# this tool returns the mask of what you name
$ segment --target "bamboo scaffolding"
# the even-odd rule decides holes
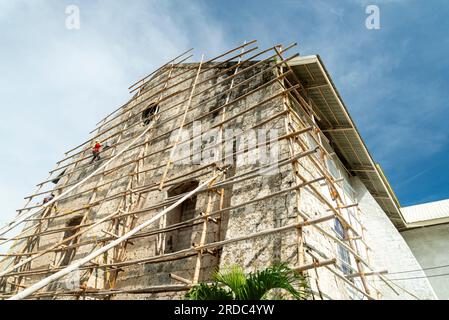
[[[333,199],[336,203],[336,211],[338,211],[340,216],[343,216],[342,212],[342,208],[346,206],[342,202],[341,196],[340,194],[335,186],[335,183],[328,178],[326,181],[329,189],[329,193]],[[355,258],[356,263],[358,271],[362,276],[360,278],[362,282],[363,287],[366,293],[366,294],[370,295],[370,291],[368,285],[364,276],[363,275],[363,265],[359,262],[357,258]],[[354,228],[349,228],[349,225],[352,225],[351,220],[349,215],[349,223],[344,226],[345,232],[347,235],[350,232],[354,233]],[[325,154],[321,151],[321,157],[324,168],[329,172],[330,171],[324,158]],[[355,249],[354,242],[349,236],[347,240],[351,248]],[[322,147],[323,145],[320,135],[317,134],[317,140]],[[314,118],[314,115],[310,116],[316,127],[318,127]],[[333,197],[333,190],[335,190],[335,194]],[[320,150],[324,150],[323,146]]]
[[[326,198],[322,193],[315,188],[311,187],[313,193],[317,195],[317,196],[323,203],[327,205],[330,210],[336,214],[340,219],[344,226],[351,229],[354,232],[355,236],[359,236],[357,232],[352,225],[350,225],[347,221],[335,208]],[[327,169],[315,159],[311,154],[309,158],[315,166],[323,176],[325,176],[329,183],[333,186],[334,184],[333,179],[331,175]],[[296,139],[302,149],[307,149],[305,143],[300,141],[301,140]],[[321,146],[321,144],[317,141],[318,146],[320,146],[320,150],[325,150],[325,148]],[[298,173],[297,174],[300,178],[304,180],[304,177]],[[310,136],[313,137],[313,135]]]
[[[192,102],[192,100],[202,66],[204,58],[204,55],[203,55],[197,69],[196,76],[194,80],[188,100],[186,105],[181,123],[178,129],[178,133],[173,144],[165,169],[160,182],[159,189],[162,190],[164,185],[164,181],[168,173],[170,166],[173,162],[174,152],[176,151],[176,147],[181,137],[183,127],[184,127],[188,112]]]
[[[265,172],[268,172],[272,170],[269,164],[264,167],[267,169],[262,169],[258,168],[233,177],[228,180],[232,181],[226,181],[219,183],[215,184],[214,188],[225,185],[237,183],[248,179],[256,177]],[[301,154],[299,154],[294,157],[290,159],[288,157],[285,161],[280,161],[278,165],[282,166],[290,163],[301,157],[305,157],[312,152],[316,152],[316,150],[312,150]],[[30,262],[37,257],[31,257],[18,265],[14,266],[7,270],[0,273],[0,276],[4,276],[9,272],[19,267],[24,264]],[[75,237],[80,235],[82,233],[78,232],[78,233],[66,239],[63,243],[71,240]],[[39,256],[47,252],[45,251],[39,254]],[[54,246],[57,247],[62,243],[59,243]],[[54,249],[53,247],[50,248]],[[162,205],[165,206],[165,204]],[[100,221],[103,222],[103,220]]]
[[[279,97],[284,93],[282,92],[274,95],[242,111],[231,117],[230,117],[224,121],[217,124],[211,127],[210,129],[213,129],[218,127],[224,123],[230,122],[231,121],[265,104]],[[114,171],[124,166],[137,161],[141,159],[135,159],[131,161],[113,168],[113,172]],[[31,207],[19,209],[19,211],[25,210],[29,210],[31,208],[36,208],[40,206],[34,206],[36,207]],[[287,89],[287,91],[292,90],[296,87],[292,87],[292,88]],[[67,191],[63,193],[65,196],[68,192]],[[189,124],[193,123],[193,121],[192,121],[187,124]],[[154,140],[156,139],[151,139]]]
[[[89,207],[84,214],[80,223],[75,230],[79,230],[80,226],[85,227],[90,225],[87,222],[87,220],[92,211],[92,207],[90,206],[96,199],[98,192],[99,187],[104,179],[107,166],[105,166],[102,172],[101,176],[99,180],[95,185],[94,189],[90,198],[87,204]],[[55,262],[54,268],[60,267],[63,260],[65,256],[68,252],[61,251],[60,258],[58,262],[55,255]],[[77,236],[68,241],[71,245],[76,244],[81,237]],[[106,197],[112,189],[114,184],[110,184],[105,197]],[[71,249],[74,250],[72,254],[72,259],[76,254],[76,249]],[[112,157],[118,149],[114,148],[112,152]],[[101,202],[100,206],[98,209],[99,212],[104,202]],[[121,201],[118,205],[116,210],[120,210],[119,209],[121,205]],[[129,123],[124,123],[124,127],[125,129]],[[123,135],[119,135],[119,140],[121,139]],[[85,229],[83,233],[87,232]],[[113,219],[114,215],[110,218]],[[61,241],[60,244],[64,244]],[[128,187],[129,189],[129,184]],[[89,223],[92,224],[94,223]]]
[[[291,47],[274,46],[242,61],[244,55],[256,49],[252,48],[245,52],[246,43],[205,63],[202,58],[194,75],[168,85],[169,82],[194,70],[190,67],[174,76],[170,75],[176,60],[184,56],[188,51],[172,60],[170,72],[167,63],[130,86],[131,92],[139,91],[129,102],[104,118],[93,139],[101,136],[124,123],[124,128],[102,139],[106,141],[120,134],[119,138],[113,145],[112,154],[106,158],[108,164],[121,154],[141,148],[136,158],[119,164],[111,168],[103,167],[101,173],[94,171],[87,179],[102,175],[94,187],[73,192],[87,180],[68,183],[76,172],[88,167],[79,164],[90,157],[84,157],[85,149],[73,154],[60,161],[50,175],[64,169],[69,170],[61,178],[67,177],[64,185],[45,192],[40,191],[43,185],[51,180],[40,183],[36,192],[27,198],[28,202],[20,209],[18,218],[0,230],[0,237],[24,222],[34,222],[38,225],[85,210],[82,222],[79,226],[36,231],[31,236],[22,231],[18,236],[1,241],[16,241],[36,239],[40,236],[77,229],[74,235],[43,250],[31,248],[29,252],[8,253],[5,257],[15,260],[14,265],[0,273],[0,281],[5,281],[21,291],[0,297],[13,299],[85,295],[94,296],[109,296],[125,293],[137,294],[187,290],[199,281],[203,256],[232,243],[293,231],[296,235],[297,252],[296,271],[301,272],[315,272],[318,293],[321,297],[326,296],[320,289],[317,268],[324,268],[369,299],[374,299],[370,291],[371,287],[379,294],[378,289],[366,280],[366,276],[377,277],[397,293],[389,280],[370,266],[368,247],[364,239],[364,229],[357,203],[347,203],[345,192],[337,183],[326,164],[325,157],[330,156],[324,145],[323,139],[329,142],[315,120],[320,118],[307,95],[307,91],[297,78],[288,62],[297,55],[284,59],[281,55]],[[267,142],[286,141],[290,155],[277,163],[278,167],[291,166],[295,185],[275,192],[233,205],[224,206],[225,190],[242,182],[261,177],[261,173],[272,171],[271,165],[266,165],[229,177],[226,170],[217,173],[218,163],[203,165],[185,174],[169,174],[175,150],[183,144],[193,142],[201,135],[194,135],[187,141],[180,141],[180,131],[194,122],[203,120],[221,110],[221,121],[210,125],[210,129],[219,128],[220,140],[206,149],[223,148],[224,143],[243,134],[239,133],[227,139],[222,139],[224,126],[258,108],[262,113],[264,105],[276,99],[282,99],[283,111],[269,116],[245,131],[282,119],[285,134]],[[224,240],[218,235],[212,242],[207,241],[209,223],[216,223],[220,232],[222,219],[233,210],[286,194],[293,191],[297,208],[295,223]],[[154,286],[136,289],[114,289],[118,273],[127,267],[145,264],[193,258],[194,265],[192,281],[171,273],[172,278],[185,284],[181,286]],[[199,243],[189,248],[170,253],[130,260],[125,258],[127,244],[134,239],[163,235],[168,232],[194,226],[199,226]],[[313,252],[307,251],[303,229],[310,225],[326,238],[346,249],[355,261],[357,283],[352,282],[335,269],[337,259],[355,271],[353,266],[338,258],[319,259]],[[144,143],[138,142],[150,129],[139,130],[129,138],[121,140],[124,135],[144,120],[128,126],[129,121],[140,115],[137,109],[159,93],[158,103],[168,101],[162,112],[185,106],[181,112],[155,124],[161,113],[150,117],[155,129],[182,116],[179,126],[153,137],[145,136]],[[76,269],[85,270],[90,280],[95,270],[101,269],[106,271],[109,288],[96,288],[84,288],[80,290],[37,292]],[[171,210],[192,196],[204,192],[207,197],[205,210],[191,219],[152,230],[144,229],[163,218]],[[34,197],[56,191],[61,192],[52,203],[64,201],[85,194],[93,192],[86,205],[50,216],[39,215],[52,205],[28,207]],[[61,258],[66,251],[93,244],[89,254],[65,267],[55,264],[50,268],[25,270],[23,267],[42,255],[61,252]],[[213,175],[191,192],[167,199],[143,208],[138,205],[145,194],[197,178],[201,179]],[[301,189],[307,190],[326,207],[329,214],[314,219],[301,210]],[[229,107],[276,83],[280,85],[280,91],[234,114],[228,115]],[[222,62],[208,68],[207,63],[238,50],[242,49],[235,64],[199,82],[199,75],[233,59]],[[235,89],[250,83],[259,76],[276,70],[276,77],[231,101],[230,98]],[[101,206],[116,199],[121,199],[115,212],[97,221],[89,222],[87,218],[95,206]],[[188,113],[223,95],[227,97],[224,104],[208,112],[204,112],[192,121],[186,121]],[[339,239],[319,225],[337,218],[340,220],[347,234],[346,239]],[[161,149],[148,151],[149,145],[174,131],[179,130],[175,142]],[[166,164],[143,169],[143,161],[169,151],[170,155]],[[227,82],[231,85],[212,97],[194,104],[192,100]],[[101,229],[106,236],[80,239],[90,230],[96,226],[109,223],[109,228]],[[266,67],[252,76],[235,84],[236,77],[243,74],[267,62]],[[39,274],[45,275],[44,279],[27,287],[22,284],[21,279]],[[159,182],[146,183],[145,176],[159,169],[164,169]],[[163,210],[138,225],[134,226],[136,217],[154,210]],[[274,55],[238,70],[247,62],[272,50],[276,51]],[[133,169],[123,176],[104,181],[106,176],[132,165]],[[123,179],[129,179],[124,191],[109,194],[113,186]],[[205,89],[195,92],[195,87],[228,73],[226,78],[207,85]],[[333,195],[334,189],[337,196],[330,201],[327,194],[320,191],[323,181]],[[189,98],[175,103],[169,100],[181,95],[190,90]],[[170,92],[174,87],[193,79],[192,84],[181,90]],[[232,152],[226,159],[259,148],[258,144],[247,150]],[[103,199],[96,199],[99,188],[110,186]],[[311,150],[305,139],[306,134],[318,145]],[[112,254],[101,261],[97,261],[99,256],[112,250]],[[359,243],[364,245],[366,258],[360,254]],[[161,82],[147,86],[160,78],[166,81],[160,90]],[[133,141],[114,155],[119,145]],[[90,140],[66,152],[68,154],[87,144]],[[80,157],[62,166],[63,161],[71,159],[80,154]],[[317,170],[310,170],[305,167],[306,160]],[[65,244],[72,239],[78,239],[75,243]],[[111,122],[119,117],[124,117],[116,123]],[[306,254],[311,258],[311,263],[307,263]]]
[[[275,80],[273,78],[272,82],[264,84],[249,92],[237,98],[230,102],[226,105],[219,107],[214,110],[214,112],[218,111],[222,108],[226,106],[232,105],[244,99],[250,95],[254,94],[272,84]],[[161,134],[153,139],[154,140],[160,139],[160,138],[173,132],[173,130],[170,130],[166,132],[162,134]],[[192,121],[188,122],[187,125],[189,125],[196,121],[199,121],[204,118],[204,115],[201,116],[197,118],[196,118]],[[49,179],[47,180],[42,182],[37,185],[40,185],[51,182],[53,180]],[[171,117],[173,118],[168,119],[164,122],[160,123],[158,126],[159,126],[169,121],[172,121],[174,117]],[[280,77],[284,77],[289,73],[285,73],[287,74],[280,75]],[[176,117],[183,115],[183,113],[181,113],[175,116]],[[213,112],[208,112],[207,115],[209,115],[213,114]],[[200,106],[198,104],[195,108],[195,109]],[[63,177],[68,174],[68,173],[64,175],[60,176]],[[216,97],[222,94],[219,94],[214,97]],[[84,167],[79,169],[79,170],[84,169]],[[35,195],[32,195],[28,197],[32,197]],[[239,84],[235,86],[236,88]],[[136,146],[134,147],[140,147],[138,146],[140,145]],[[203,104],[205,103],[201,103],[201,105]],[[132,127],[135,126],[134,124]]]
[[[316,218],[300,223],[296,223],[276,228],[269,229],[247,235],[237,237],[230,239],[207,244],[193,248],[184,249],[177,252],[148,258],[128,261],[125,262],[106,265],[96,265],[93,267],[102,268],[113,266],[118,267],[124,267],[131,264],[148,263],[169,257],[184,257],[184,256],[192,253],[196,254],[198,250],[203,249],[201,250],[221,247],[233,243],[283,232],[290,231],[296,228],[310,226],[327,221],[334,218],[334,215],[327,215],[322,217]],[[87,259],[94,256],[95,251],[85,258],[63,269],[26,289],[10,299],[11,300],[22,299],[41,288],[44,283],[47,284],[71,272],[92,259]],[[105,247],[111,248],[114,243],[121,239],[117,239],[109,245],[104,247],[98,251],[104,252]],[[158,214],[158,216],[169,211],[174,208],[170,207]],[[149,226],[148,222],[157,220],[153,218],[144,224]]]
[[[128,145],[119,152],[112,158],[95,170],[88,176],[79,182],[75,185],[54,198],[42,206],[41,209],[27,213],[23,215],[18,219],[12,223],[7,226],[0,229],[0,235],[3,235],[14,228],[22,223],[26,219],[39,213],[44,208],[46,208],[61,198],[65,195],[74,190],[88,180],[95,174],[99,172],[104,168],[111,162],[120,156],[124,151],[130,147],[139,140],[148,132],[151,127],[146,128],[139,136]]]
[[[346,224],[346,226],[347,230],[356,231],[352,228],[349,228],[350,224]],[[364,287],[367,293],[369,294],[369,291],[367,287],[366,283],[362,283],[364,284]],[[342,206],[338,205],[337,206],[338,210],[333,209],[333,210],[331,208],[331,211],[339,211],[342,209],[338,208]],[[326,180],[329,184],[333,184],[332,179],[328,179]],[[356,258],[357,264],[360,269],[360,263],[356,256]],[[322,146],[321,140],[319,140],[320,137],[318,135],[319,144],[320,145]],[[282,57],[280,54],[280,58],[282,59]],[[321,148],[322,151],[325,148]],[[313,114],[312,116],[312,121],[313,119]],[[351,244],[353,243],[351,242],[350,242]],[[363,275],[362,278],[363,280]],[[323,200],[325,200],[324,198]]]
[[[170,277],[183,283],[188,284],[182,286],[178,285],[167,285],[153,286],[135,289],[126,289],[104,290],[93,289],[89,290],[79,290],[59,292],[52,292],[38,293],[32,296],[34,298],[39,298],[59,296],[71,296],[82,293],[86,295],[96,296],[98,295],[102,296],[106,295],[107,296],[121,294],[125,293],[132,294],[141,294],[165,292],[176,291],[188,291],[193,285],[187,283],[191,281],[170,273]],[[323,266],[335,264],[335,259],[329,259],[327,260],[317,261],[313,263],[307,265],[299,266],[294,266],[290,267],[297,272],[302,272],[314,268],[325,267]],[[12,295],[0,295],[0,298],[7,298]]]
[[[150,225],[163,216],[169,211],[175,208],[184,201],[194,195],[198,191],[202,189],[219,176],[220,174],[209,179],[204,182],[175,203],[152,218],[136,227],[125,235],[113,241],[107,245],[91,253],[85,257],[73,263],[64,269],[36,283],[7,300],[20,300],[25,298],[31,294],[44,287],[48,284],[66,275],[103,253],[114,247],[122,242],[127,240],[129,237],[146,227]]]
[[[342,215],[342,209],[348,209],[358,205],[356,204],[346,205],[346,197],[344,192],[342,190],[343,198],[337,190],[335,186],[335,182],[331,182],[330,180],[326,180],[329,186],[329,191],[333,187],[336,191],[336,196],[333,200],[336,202],[337,206],[336,210]],[[370,292],[366,278],[364,276],[364,269],[358,258],[354,256],[359,274],[361,274],[360,279],[366,293],[370,295]],[[347,234],[347,239],[349,246],[353,249],[359,254],[358,248],[356,242],[355,244],[354,238],[359,236],[352,235],[354,236],[350,235],[351,231],[354,235],[354,229],[351,229],[345,226],[345,231]],[[345,210],[347,211],[349,220],[349,224],[352,225],[351,216],[356,220],[359,225],[361,225],[360,221],[351,214],[353,213],[349,210]],[[323,164],[324,162],[324,166],[329,172],[326,161],[324,161],[324,153],[321,153]],[[317,129],[317,139],[321,146],[323,146],[321,139]],[[312,119],[316,125],[316,123],[313,114]],[[378,291],[375,287],[375,289],[379,295]],[[323,147],[321,150],[325,149]]]
[[[357,232],[356,231],[351,225],[351,223],[346,221],[347,220],[342,220],[343,216],[343,215],[340,208],[342,206],[337,200],[337,205],[335,209],[332,205],[332,208],[329,207],[330,211],[331,211],[335,212],[340,221],[342,222],[346,230],[346,232],[351,231],[358,236]],[[367,284],[364,277],[362,275],[361,279],[363,279],[362,282],[366,294],[370,296],[370,292]],[[357,266],[359,270],[359,272],[363,272],[363,267],[358,258],[359,257],[355,257]],[[335,188],[332,181],[328,179],[324,180],[328,183],[330,189],[331,188]],[[329,205],[329,203],[324,196],[320,196],[319,197],[322,201],[328,205]],[[352,242],[352,240],[349,241],[351,248],[355,248]],[[311,185],[311,189],[317,194],[317,190],[312,187]],[[323,147],[319,149],[321,150],[325,149]],[[338,191],[337,194],[336,201],[338,198]],[[321,146],[321,140],[320,142],[319,140],[320,144]],[[329,169],[327,168],[325,167],[325,169]]]
[[[301,265],[305,264],[304,247],[303,243],[304,241],[304,237],[302,228],[296,229],[297,255],[297,263]],[[287,134],[292,131],[289,126],[288,123],[292,121],[288,109],[286,100],[288,95],[283,95],[283,107],[286,112],[286,116],[284,118],[284,129]],[[294,178],[297,186],[304,181],[296,174],[299,170],[298,162],[295,161],[291,163],[294,174]],[[300,188],[295,189],[295,195],[296,207],[300,209]],[[293,145],[294,141],[292,138],[293,136],[288,139],[288,144],[290,155],[294,155],[295,153]],[[297,223],[302,223],[306,221],[299,213],[297,210],[296,219],[295,219]],[[278,63],[278,74],[283,74],[283,67]],[[284,77],[281,81],[281,88],[286,86],[282,86],[282,84],[285,79]],[[275,48],[276,52],[278,56],[280,55],[277,49]]]
[[[270,67],[263,70],[250,78],[243,81],[234,86],[232,90],[241,86],[247,83],[266,72],[273,70],[277,65]],[[232,80],[239,74],[235,74],[218,82],[204,90],[194,95],[196,96],[205,92],[227,81]],[[214,96],[196,105],[191,109],[192,111],[201,106],[228,92],[220,92]],[[166,123],[173,120],[174,118],[182,116],[183,112],[180,113],[163,121],[159,123],[158,126],[161,126]],[[245,71],[246,73],[255,67],[260,63],[269,61],[267,59],[255,64],[253,64],[238,73]],[[189,100],[187,99],[168,107],[163,112],[170,110]],[[247,96],[258,91],[255,90],[251,93],[247,93],[244,97],[240,97],[229,103],[229,104],[233,104],[241,100]],[[220,109],[218,108],[213,112],[209,112],[206,114],[194,120],[198,121]],[[103,139],[102,142],[106,141],[111,138],[120,133],[120,130],[107,138]],[[59,161],[59,163],[69,159],[73,156],[77,155],[78,153],[63,159]],[[296,54],[286,59],[285,61],[289,61],[298,55]],[[144,121],[136,122],[132,127],[139,125]],[[157,137],[158,139],[164,135],[171,133],[172,130]],[[127,117],[126,119],[117,124],[119,124],[125,121],[130,121]],[[58,170],[65,168],[65,166],[61,166]],[[262,89],[266,87],[259,86],[258,88]],[[42,182],[45,183],[52,181],[50,180]],[[51,171],[55,172],[56,170]],[[90,157],[86,157],[86,159]],[[138,114],[134,115],[137,116]],[[70,164],[66,165],[69,166]]]
[[[125,216],[116,217],[111,225],[111,230],[115,230],[117,233],[116,238],[119,238],[125,234],[130,231],[133,226],[135,219],[136,215],[127,215]],[[125,241],[118,246],[114,248],[113,257],[113,261],[122,261],[124,258],[126,250],[126,246],[129,241]],[[135,163],[134,173],[130,177],[130,181],[127,189],[131,190],[134,189],[133,183],[134,177],[138,185],[139,183],[139,177],[143,160],[142,160]],[[114,288],[118,274],[119,270],[116,269],[109,273],[109,276],[107,280],[110,288]],[[142,156],[146,154],[149,146],[149,138],[147,135],[145,142],[141,151],[138,156],[138,158],[142,158]],[[133,210],[133,206],[140,201],[140,195],[137,200],[132,200],[133,194],[128,195],[131,197],[129,206],[127,208],[124,213],[126,213]],[[174,64],[172,63],[170,71],[166,80],[164,84],[164,88],[168,86],[169,80],[174,68]],[[163,95],[161,94],[157,100],[156,105],[162,99]],[[123,223],[123,227],[120,234],[119,227],[122,221]],[[155,118],[151,124],[154,130]],[[124,198],[126,201],[126,194]]]
[[[137,234],[130,239],[135,239],[143,237],[151,236],[187,227],[196,224],[201,224],[204,219],[210,219],[216,216],[220,216],[224,213],[233,210],[247,206],[251,204],[269,199],[283,194],[292,191],[305,187],[309,184],[318,182],[324,180],[324,178],[319,178],[317,179],[311,180],[292,187],[275,192],[265,196],[256,198],[233,206],[221,208],[208,214],[190,219],[184,221],[167,227],[152,231],[146,232],[142,234]],[[128,212],[122,212],[113,217],[118,219],[122,217],[141,213],[145,213],[149,211],[148,207],[147,209]],[[98,238],[90,241],[86,241],[86,245],[96,242],[103,242],[113,240],[114,236],[110,237]],[[67,246],[62,248],[58,247],[52,250],[59,251],[68,250],[76,246]],[[156,209],[167,205],[170,203],[165,203],[151,209]],[[111,220],[113,218],[109,218],[103,221]],[[37,254],[40,252],[34,252],[31,254]],[[85,232],[80,232],[79,235],[80,235]],[[78,244],[77,246],[83,245],[82,244]],[[215,189],[215,186],[211,187]],[[80,227],[84,229],[84,226]]]
[[[34,245],[38,243],[38,239],[39,239],[37,234],[41,231],[42,221],[39,221],[36,226],[36,231],[34,232],[35,236],[36,237],[29,237],[25,246],[20,250],[19,248],[19,252],[26,253],[24,252],[29,252],[33,251],[34,247]],[[51,217],[51,211],[46,210],[42,213],[42,217],[45,217],[45,212],[47,212]],[[20,284],[21,283],[26,279],[22,279],[18,278],[19,286],[22,287]],[[12,261],[12,264],[16,264],[20,262],[21,261],[16,259],[15,261]],[[70,178],[70,175],[65,182],[64,185],[67,185]],[[55,203],[52,207],[54,206],[56,209],[57,203],[56,201]],[[31,226],[30,231],[35,227]],[[13,248],[17,242],[11,247],[12,248]],[[3,258],[0,262],[4,262]],[[32,200],[30,197],[29,202]],[[23,230],[22,232],[19,234],[23,234]],[[37,240],[33,241],[33,238]],[[6,265],[7,268],[10,265]],[[101,126],[100,128],[97,130],[100,130]],[[76,168],[77,164],[75,164]],[[40,188],[43,186],[39,187]],[[50,209],[51,210],[51,206]]]
[[[201,73],[201,74],[216,68],[220,67],[220,66],[225,64],[232,60],[241,56],[241,54],[240,54],[230,58],[225,61],[216,64],[208,68],[204,69]],[[157,92],[148,98],[147,100],[155,96],[159,93],[163,93],[168,90],[174,89],[175,87],[180,85],[187,81],[192,79],[194,77],[190,77],[176,83],[169,88]],[[146,93],[156,87],[160,85],[158,83],[158,85],[150,87],[145,89],[145,92],[142,92],[137,96],[132,99],[136,99],[141,97]],[[167,80],[172,80],[182,76],[191,71],[191,69],[188,69],[176,75]],[[244,54],[247,54],[258,49],[258,47],[255,47],[250,49]],[[112,121],[116,119],[120,116],[120,114],[115,117],[115,118],[109,120]],[[176,93],[182,93],[185,91],[180,91]],[[175,96],[171,95],[170,98],[174,97]],[[123,107],[127,107],[126,103]],[[207,65],[208,62],[203,63]],[[134,109],[134,107],[132,107],[130,110]]]
[[[164,92],[165,91],[172,89],[189,80],[192,78],[187,78],[168,87],[164,90],[161,90],[155,93],[151,96],[141,101],[133,106],[132,109],[138,106],[142,103],[147,101],[155,96]],[[79,148],[95,139],[95,137],[85,142],[66,152],[67,154]],[[263,54],[274,48],[270,48],[260,52],[244,61],[249,61],[254,58]],[[198,84],[201,84],[214,79],[216,77],[215,76],[206,79]],[[121,115],[119,114],[113,118],[112,118],[104,123],[107,124]],[[232,69],[236,67],[233,66],[216,75],[218,76],[228,71],[228,69]],[[137,96],[133,98],[136,99],[146,93],[146,91],[144,91]],[[176,92],[176,94],[182,93],[189,88]],[[251,51],[249,50],[244,53],[245,55]],[[120,108],[126,107],[127,103]],[[212,66],[209,70],[213,68],[217,66]],[[170,94],[167,99],[172,97]],[[207,69],[204,70],[207,71]]]
[[[90,204],[94,201],[96,194],[97,189],[99,184],[101,184],[101,181],[104,177],[104,175],[102,175],[99,182],[96,185],[94,189],[94,192],[92,196],[89,201],[89,205]],[[81,222],[81,226],[85,227],[90,225],[85,223],[85,219],[86,219],[89,213],[89,210],[87,210]],[[79,238],[77,237],[72,237],[73,241],[77,241],[75,240]],[[61,254],[61,262],[63,256]],[[127,123],[125,123],[125,128],[127,125]],[[78,226],[75,228],[80,228],[80,226]],[[30,259],[34,259],[36,257],[34,257]],[[110,187],[108,192],[109,192],[111,188]],[[68,228],[64,228],[62,229],[66,229]],[[72,240],[70,240],[72,244]],[[148,139],[148,138],[149,137],[145,138]],[[115,151],[116,150],[112,151],[115,152]],[[107,168],[106,166],[105,169]],[[86,232],[85,230],[84,232]],[[173,65],[172,66],[173,68]],[[171,75],[171,72],[170,73]],[[120,207],[120,204],[119,205]]]
[[[222,140],[210,146],[205,147],[203,150],[206,151],[216,148],[223,142],[229,141],[230,139],[234,139],[246,133],[250,130],[254,129],[270,122],[277,119],[286,113],[286,111],[282,111],[262,121],[247,129],[241,131],[225,140]],[[164,165],[153,167],[152,168],[141,171],[138,173],[146,173],[150,171],[156,170],[164,167]],[[148,156],[156,154],[160,152],[168,150],[169,147],[153,152],[145,157],[140,158],[140,160],[145,160]],[[106,183],[100,186],[101,187],[108,184],[118,180],[126,178],[126,177],[122,176],[115,179],[110,180]],[[181,161],[186,160],[191,158],[190,155],[177,160]],[[178,145],[184,145],[182,144],[192,142],[193,138],[187,141],[183,141]],[[88,192],[92,191],[92,189],[87,189],[82,192]],[[193,173],[199,170],[194,170],[190,172]],[[52,190],[55,191],[59,189],[57,188]],[[69,196],[64,199],[66,200],[71,196]],[[34,219],[30,219],[26,221],[31,221]],[[46,192],[41,194],[44,194],[52,191]],[[82,194],[81,192],[76,195]]]
[[[239,175],[226,180],[217,185],[218,187],[236,183],[252,178],[257,177],[259,173],[264,171],[258,168],[243,173]],[[278,166],[281,167],[294,161],[297,159],[307,156],[317,151],[316,150],[310,150],[303,153],[297,154],[291,158],[286,158],[278,162]],[[141,192],[146,191],[146,192],[158,190],[156,184],[148,190],[144,190],[149,187],[144,187],[143,190],[136,190],[132,192],[121,192],[118,197],[120,196],[124,196],[129,193]],[[132,212],[135,214],[145,212],[151,209],[156,209],[165,206],[171,202],[163,202],[163,203],[144,210]],[[307,132],[308,128],[306,129],[280,137],[283,139],[286,138],[306,132]],[[57,232],[66,231],[66,228],[58,229],[52,231]],[[271,170],[270,165],[266,165],[261,168],[267,168],[264,170]],[[257,148],[260,144],[245,151],[248,152]],[[104,203],[105,199],[98,201],[97,205]],[[312,181],[319,181],[323,178],[319,178]],[[176,181],[176,183],[172,183],[172,185],[181,183]],[[239,154],[243,151],[239,151],[234,154]],[[191,177],[185,180],[193,179]],[[273,141],[280,138],[275,138],[277,139],[272,139]],[[85,209],[84,205],[81,209]],[[113,199],[117,198],[115,195]],[[91,204],[92,207],[95,204]],[[81,224],[80,227],[84,227]]]

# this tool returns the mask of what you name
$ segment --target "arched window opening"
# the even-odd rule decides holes
[[[81,224],[83,218],[82,216],[78,216],[73,218],[67,222],[66,226],[71,229],[65,231],[63,239],[66,239],[73,236],[74,235],[78,232],[80,224]],[[61,263],[62,264],[59,265],[64,266],[68,265],[73,258],[75,254],[75,249],[73,248],[69,248],[71,249],[66,250]],[[66,243],[67,247],[74,243],[76,239],[73,239]]]
[[[165,253],[170,253],[185,249],[190,248],[191,244],[193,228],[192,226],[189,226],[166,232],[165,241]],[[167,227],[193,218],[195,213],[197,198],[198,197],[194,196],[185,201],[167,214],[166,223]],[[197,188],[199,184],[197,181],[191,181],[182,184],[168,191],[168,199],[181,196]]]
[[[154,117],[159,111],[159,105],[155,103],[151,103],[142,113],[142,120],[144,125],[149,125],[152,121]]]
[[[58,184],[63,175],[65,174],[66,170],[64,170],[53,180],[52,181],[53,184]]]

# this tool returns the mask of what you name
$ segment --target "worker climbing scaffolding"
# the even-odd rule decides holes
[[[99,161],[100,159],[100,154],[102,146],[99,140],[95,140],[95,144],[92,150],[93,157],[91,163],[93,163],[95,161]]]
[[[48,203],[49,201],[53,200],[53,199],[55,196],[52,192],[49,196],[44,198],[43,203],[44,204]]]

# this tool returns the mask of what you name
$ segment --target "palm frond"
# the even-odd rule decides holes
[[[223,285],[228,287],[236,296],[239,295],[239,291],[244,287],[247,280],[244,272],[242,266],[235,265],[224,269],[221,271],[217,271],[213,276],[213,280]]]
[[[278,264],[263,270],[249,274],[246,283],[245,288],[241,291],[242,295],[237,298],[247,300],[258,300],[266,298],[266,297],[270,290],[275,289],[281,289],[285,290],[289,293],[296,299],[305,299],[305,293],[297,290],[296,290],[293,284],[297,284],[303,288],[307,288],[308,286],[304,278],[296,273],[285,264]]]
[[[298,274],[285,264],[276,264],[271,267],[253,273],[245,274],[242,267],[236,265],[216,272],[213,275],[214,282],[211,284],[201,283],[192,288],[186,295],[186,298],[192,300],[250,300],[273,299],[283,299],[292,296],[296,299],[307,299],[309,286],[306,278]],[[281,291],[276,290],[271,296],[270,293],[273,289],[281,289]],[[295,289],[297,286],[299,290]]]
[[[217,283],[209,284],[203,283],[199,283],[199,284],[190,289],[188,293],[186,294],[185,298],[189,300],[233,300],[233,294],[229,291],[221,287]]]

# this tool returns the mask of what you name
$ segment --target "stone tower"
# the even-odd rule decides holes
[[[408,290],[395,288],[381,271],[397,263],[420,268],[398,231],[403,225],[395,198],[379,168],[374,163],[319,57],[289,54],[294,45],[287,47],[276,46],[260,51],[253,40],[210,60],[203,59],[198,63],[187,63],[189,51],[177,57],[130,87],[132,98],[98,123],[89,139],[69,151],[34,194],[30,195],[15,221],[1,230],[2,236],[13,245],[1,261],[0,298],[20,297],[31,299],[180,299],[193,284],[209,280],[213,271],[237,264],[249,272],[283,262],[308,277],[311,299],[378,299],[384,297],[412,298],[406,292],[410,290],[426,298],[433,298],[432,289],[426,281],[410,282]],[[376,237],[381,225],[397,243],[393,253],[384,248],[389,239]],[[93,160],[92,148],[97,140],[102,146],[99,160]],[[21,229],[18,235],[6,237],[10,229]],[[395,253],[400,261],[392,262],[388,257]]]

